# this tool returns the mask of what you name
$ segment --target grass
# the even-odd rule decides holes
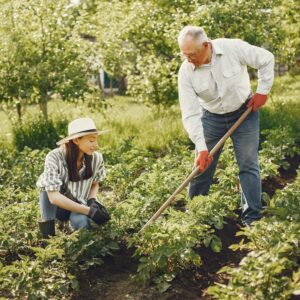
[[[290,127],[292,131],[297,142],[300,142],[300,75],[290,76],[292,75],[287,75],[280,77],[276,77],[275,80],[270,97],[265,108],[261,110],[261,130],[277,127],[280,125],[282,127]]]
[[[143,149],[156,150],[162,150],[169,147],[174,139],[184,139],[188,140],[182,125],[179,107],[174,105],[167,110],[161,110],[160,112],[156,109],[134,101],[129,97],[114,96],[116,97],[106,99],[106,108],[97,108],[99,109],[89,108],[84,102],[70,103],[66,103],[59,99],[51,100],[48,104],[48,114],[51,119],[65,118],[69,120],[81,117],[90,116],[95,122],[98,130],[109,129],[110,132],[99,137],[100,147],[106,147],[117,148],[127,140],[132,140],[133,146]],[[6,143],[12,143],[12,136],[11,132],[13,124],[16,120],[16,116],[15,111],[11,110],[6,112],[1,111],[1,115],[5,125],[0,135],[0,139]],[[24,111],[24,120],[37,117],[40,114],[38,105],[32,105]]]
[[[11,139],[11,135],[12,127],[10,122],[9,117],[7,113],[3,111],[0,111],[1,128],[0,139],[1,140],[6,141],[4,140],[10,141]]]
[[[100,130],[105,129],[111,129],[110,133],[103,135],[99,138],[100,148],[105,147],[113,149],[117,148],[127,140],[132,140],[133,146],[143,149],[158,150],[163,150],[170,147],[174,139],[178,139],[183,140],[189,143],[187,135],[182,126],[180,110],[178,103],[167,109],[162,109],[159,111],[154,107],[145,106],[145,104],[136,102],[133,98],[121,96],[116,96],[105,100],[105,107],[91,108],[85,102],[68,103],[58,99],[51,100],[48,104],[48,113],[50,118],[55,119],[64,118],[71,120],[80,117],[88,116],[94,119],[97,126]],[[261,129],[272,128],[278,126],[279,122],[283,125],[289,125],[295,133],[296,138],[300,141],[300,75],[287,75],[280,77],[276,77],[269,99],[265,108],[261,110]],[[0,111],[1,125],[0,142],[10,144],[12,143],[12,127],[14,122],[16,122],[16,114],[15,110]],[[23,112],[24,120],[29,117],[34,117],[40,114],[38,104],[25,107]],[[254,81],[253,86],[257,83]]]

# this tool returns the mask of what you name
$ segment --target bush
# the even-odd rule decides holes
[[[262,140],[265,140],[267,131],[264,130],[268,129],[275,129],[279,127],[289,127],[291,135],[296,141],[296,142],[300,142],[300,124],[299,120],[300,106],[296,101],[288,101],[284,102],[282,98],[279,98],[272,102],[271,101],[271,106],[266,109],[264,108],[260,110],[261,117],[260,120],[261,134]],[[285,131],[283,131],[285,135]]]
[[[56,146],[56,142],[62,137],[66,135],[66,131],[68,120],[64,119],[54,120],[48,119],[48,120],[42,117],[36,118],[30,118],[18,124],[14,124],[13,131],[13,141],[16,148],[21,152],[26,146],[32,149],[55,148]]]

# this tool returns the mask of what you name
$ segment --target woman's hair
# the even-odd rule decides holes
[[[77,159],[79,152],[78,147],[71,139],[69,142],[65,144],[66,150],[66,159],[69,176],[69,180],[75,182],[77,182],[81,180],[77,167]],[[86,167],[83,175],[83,179],[89,179],[92,175],[92,156],[85,154],[84,153],[85,165]]]

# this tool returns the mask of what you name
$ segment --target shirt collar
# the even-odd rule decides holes
[[[212,58],[211,64],[212,62],[213,64],[214,57],[215,59],[214,54],[217,55],[223,55],[224,53],[222,49],[223,48],[220,48],[216,42],[211,40],[208,40],[211,42],[212,46],[213,53]],[[195,71],[196,67],[192,64],[193,71]]]
[[[210,40],[211,44],[212,42],[213,50],[215,51],[216,55],[220,55],[224,54],[224,52],[222,48],[220,47],[219,46],[217,42]]]

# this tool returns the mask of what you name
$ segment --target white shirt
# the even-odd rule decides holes
[[[63,146],[50,151],[47,155],[45,161],[44,172],[40,176],[36,184],[38,188],[42,191],[60,191],[61,187],[63,187],[67,190],[79,201],[85,205],[88,198],[92,183],[95,182],[102,182],[105,177],[105,169],[102,154],[98,152],[94,151],[92,158],[92,176],[88,179],[82,179],[77,182],[73,182],[69,181],[68,169],[67,166],[65,149]],[[82,178],[86,167],[83,159],[83,165],[79,172],[80,177]]]
[[[244,103],[251,91],[249,75],[247,69],[247,65],[258,70],[258,84],[256,92],[264,95],[268,94],[272,86],[274,77],[274,58],[273,54],[266,50],[249,44],[239,39],[222,39],[211,40],[212,46],[212,59],[210,64],[205,64],[197,68],[186,60],[182,64],[179,71],[178,80],[179,99],[182,115],[182,119],[184,127],[188,133],[190,138],[195,145],[198,151],[207,150],[206,144],[204,138],[201,120],[202,112],[203,108],[213,113],[220,114],[231,112],[236,110]]]

